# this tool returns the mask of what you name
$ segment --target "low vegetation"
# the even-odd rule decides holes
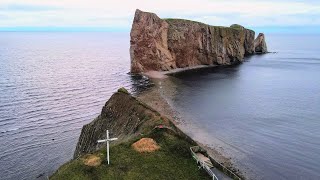
[[[121,93],[129,94],[129,92],[127,91],[128,90],[123,87],[122,87],[118,89],[118,92],[123,92]]]
[[[242,26],[237,24],[234,24],[229,27],[236,29],[241,30],[244,28]]]
[[[124,143],[117,145],[111,147],[111,164],[107,166],[104,160],[100,166],[91,166],[85,165],[81,157],[62,166],[56,173],[52,175],[50,179],[55,180],[78,179],[89,180],[98,179],[113,180],[115,179],[120,180],[124,179],[133,180],[150,179],[154,180],[173,179],[180,179],[201,180],[212,179],[201,169],[199,169],[196,163],[192,158],[189,149],[193,144],[170,129],[154,129],[149,135],[142,135],[129,142]],[[152,139],[159,148],[155,151],[151,151],[146,153],[136,151],[132,146],[135,142],[139,142],[142,138]],[[105,160],[105,149],[100,150],[93,155]],[[151,144],[149,139],[147,145]]]
[[[211,25],[196,21],[184,19],[172,18],[166,18],[162,19],[164,20],[168,23],[172,25],[185,24],[196,23],[200,25],[212,27],[217,28],[226,29],[243,30],[244,27],[240,25],[236,24],[231,25],[230,27],[220,26],[215,26]]]
[[[162,20],[164,20],[169,23],[196,23],[204,25],[206,25],[206,24],[201,22],[190,20],[185,19],[171,18],[165,18]]]

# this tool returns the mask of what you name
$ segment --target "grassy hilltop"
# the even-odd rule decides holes
[[[137,135],[127,134],[125,140],[119,140],[119,144],[112,145],[110,149],[110,158],[111,164],[109,165],[105,162],[106,150],[104,147],[98,151],[83,154],[79,157],[63,165],[49,178],[53,180],[66,180],[70,179],[77,180],[94,180],[98,179],[123,180],[133,180],[150,179],[154,180],[173,179],[180,179],[201,180],[212,179],[203,170],[198,168],[196,161],[192,158],[189,147],[196,145],[190,138],[185,135],[170,122],[166,122],[166,117],[158,118],[162,116],[154,110],[150,111],[150,107],[142,103],[121,88],[106,104],[107,109],[111,108],[113,113],[124,112],[119,114],[116,119],[112,119],[113,121],[120,120],[126,116],[125,110],[121,104],[125,105],[130,104],[130,108],[139,109],[139,115],[143,124],[139,123],[134,129],[138,127],[143,127],[141,132]],[[143,148],[141,152],[132,146],[140,141],[144,138],[150,138],[155,143],[152,147],[157,146],[149,151],[145,152]],[[132,113],[127,113],[130,118],[135,119]],[[149,119],[143,118],[147,112]],[[86,141],[91,141],[90,138],[85,137]],[[116,123],[113,127],[116,129],[118,128]],[[147,144],[142,144],[142,146],[150,146]],[[108,123],[111,120],[103,122]],[[94,126],[95,122],[90,125]],[[158,128],[159,125],[163,127]]]

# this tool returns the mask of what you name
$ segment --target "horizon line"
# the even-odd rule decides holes
[[[82,26],[84,27],[78,26],[80,27],[56,27],[44,26],[40,27],[26,26],[21,26],[17,27],[0,27],[0,32],[130,32],[131,27],[88,27]],[[253,30],[257,33],[261,32],[266,33],[313,33],[318,34],[320,33],[319,29],[320,27],[318,26],[284,26],[280,27],[274,26],[266,26],[264,27],[246,27]]]

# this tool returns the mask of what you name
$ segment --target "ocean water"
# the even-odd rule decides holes
[[[256,179],[320,179],[320,81],[319,36],[303,35],[267,35],[269,49],[278,53],[251,57],[239,66],[186,73],[177,75],[177,94],[172,100],[176,108],[186,116],[185,122],[193,125],[189,133],[195,137],[203,137],[203,142],[230,156],[236,165]],[[118,88],[124,86],[134,93],[138,93],[151,85],[145,77],[133,77],[128,74],[130,65],[128,33],[60,33],[0,33],[0,179],[44,179],[72,157],[82,126],[91,121],[99,114],[104,104]]]
[[[250,178],[255,179],[299,179],[303,180],[308,179],[316,180],[320,178],[320,45],[320,36],[312,35],[266,35],[269,51],[278,52],[259,56],[254,56],[247,58],[245,63],[234,67],[210,69],[178,74],[176,83],[178,92],[172,100],[175,107],[184,114],[186,124],[191,124],[195,128],[190,130],[189,134],[226,155],[232,158],[232,162]]]
[[[125,87],[134,93],[139,92],[148,87],[149,83],[146,78],[133,77],[127,74],[130,68],[129,45],[129,33],[59,33],[0,33],[0,179],[12,180],[25,179],[45,179],[61,165],[71,159],[81,130],[83,125],[92,121],[100,112],[104,104],[119,87]]]

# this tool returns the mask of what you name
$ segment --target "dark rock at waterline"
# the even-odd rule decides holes
[[[42,177],[46,174],[44,173],[39,174],[36,178],[37,178],[37,179]]]
[[[268,52],[266,43],[265,39],[265,35],[263,33],[259,33],[259,34],[255,40],[254,39],[255,52],[258,53],[266,53]]]

